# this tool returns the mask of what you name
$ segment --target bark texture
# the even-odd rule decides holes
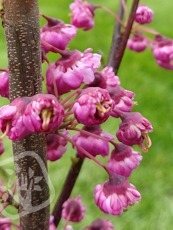
[[[18,97],[31,96],[41,92],[41,84],[42,80],[41,73],[41,63],[40,40],[39,15],[38,1],[36,0],[4,0],[4,16],[3,21],[7,45],[9,66],[10,84],[10,100],[13,100]],[[22,140],[17,142],[13,142],[13,148],[15,164],[15,170],[17,178],[20,206],[19,210],[20,218],[20,229],[35,230],[47,230],[49,221],[49,191],[47,177],[46,152],[45,145],[45,138],[44,134],[33,134]]]

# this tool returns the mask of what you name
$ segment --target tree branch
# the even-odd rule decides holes
[[[33,95],[41,92],[41,84],[42,80],[41,75],[41,63],[40,40],[39,15],[38,1],[36,0],[4,0],[4,16],[3,21],[7,43],[10,81],[10,99],[11,101],[18,97],[29,96],[33,96]],[[37,229],[47,230],[49,222],[49,192],[47,180],[47,169],[45,143],[45,135],[41,134],[33,134],[22,140],[17,142],[13,142],[13,150],[15,162],[15,169],[17,180],[19,195],[19,201],[20,205],[19,209],[20,223],[20,229],[23,230],[39,230]],[[41,191],[35,189],[36,178],[41,177],[39,184]],[[24,188],[24,177],[27,182],[25,190]]]
[[[56,203],[53,211],[52,214],[54,217],[54,223],[57,227],[59,223],[61,218],[62,206],[65,201],[69,198],[74,186],[80,172],[84,159],[77,155],[75,159],[73,160],[72,164],[65,181],[63,187],[63,188]]]
[[[120,47],[114,50],[115,53],[111,55],[111,64],[110,64],[113,68],[116,75],[117,73],[122,60],[125,50],[127,42],[131,32],[132,27],[134,20],[135,14],[138,6],[139,0],[133,0],[133,1],[130,14],[124,32],[122,36],[121,41],[114,41],[117,42],[117,48],[118,46]],[[117,40],[118,40],[120,35],[116,34],[115,40],[117,38]],[[113,59],[114,57],[114,61]]]

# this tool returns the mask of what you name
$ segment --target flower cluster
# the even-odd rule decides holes
[[[97,7],[81,0],[76,0],[69,6],[72,12],[71,19],[72,24],[66,24],[60,20],[42,15],[48,22],[41,30],[41,44],[43,61],[47,62],[46,76],[45,81],[47,93],[42,93],[29,97],[21,97],[17,98],[8,105],[0,107],[0,129],[3,133],[2,138],[6,134],[10,140],[19,141],[33,133],[44,133],[46,137],[47,160],[52,161],[56,161],[60,159],[67,150],[67,142],[71,143],[72,147],[76,149],[77,153],[80,158],[87,158],[93,160],[107,172],[108,176],[108,180],[101,184],[96,185],[94,192],[94,199],[96,204],[104,213],[114,215],[119,215],[130,206],[141,200],[141,195],[134,186],[128,180],[131,174],[139,165],[142,159],[142,155],[134,150],[132,146],[137,145],[145,152],[150,148],[151,142],[148,133],[153,131],[151,123],[138,112],[132,111],[136,103],[134,101],[135,93],[122,87],[119,78],[114,72],[112,66],[101,66],[101,54],[93,53],[90,47],[83,52],[78,50],[70,50],[68,46],[70,41],[75,37],[79,27],[89,31],[94,25],[94,11]],[[172,69],[173,46],[173,42],[162,37],[156,37],[152,45],[152,51],[159,65]],[[62,216],[66,221],[79,222],[84,218],[86,208],[83,205],[79,196],[75,198],[67,200],[63,205]],[[142,33],[135,33],[129,40],[127,46],[132,50],[139,52],[143,51],[148,46],[149,42]],[[147,6],[140,5],[136,13],[135,21],[139,24],[147,24],[152,21],[153,13]],[[5,97],[9,96],[8,70],[0,74],[1,81],[0,85],[0,89],[1,96]],[[98,229],[114,229],[111,223],[107,220],[98,219],[85,229],[87,230]],[[114,130],[113,134],[105,131],[102,125],[111,120]],[[46,53],[53,52],[58,54],[57,60],[51,64]],[[56,229],[53,218],[54,217],[50,217],[49,229],[52,230]],[[104,164],[98,160],[98,156],[102,159],[107,157],[107,163]],[[3,147],[0,141],[0,155],[3,151]],[[119,122],[118,130],[113,121]],[[71,225],[66,225],[65,229],[72,229]],[[114,146],[111,152],[110,145]]]

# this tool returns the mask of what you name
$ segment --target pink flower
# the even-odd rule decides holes
[[[68,92],[73,89],[77,89],[83,82],[87,84],[88,84],[94,80],[94,73],[96,69],[100,67],[100,63],[101,55],[97,54],[93,54],[91,53],[91,49],[87,49],[83,54],[79,51],[72,51],[69,55],[69,56],[61,58],[55,63],[49,66],[46,73],[47,89],[49,93],[54,94],[55,94],[54,89],[53,79],[55,79],[56,86],[58,91],[58,94],[61,95]]]
[[[140,4],[137,9],[135,17],[135,21],[140,24],[146,24],[150,23],[153,19],[153,12],[150,8],[143,4]]]
[[[141,147],[143,151],[147,151],[150,146],[151,146],[151,142],[149,136],[148,137],[148,132],[151,132],[153,129],[151,123],[139,113],[137,112],[126,113],[125,115],[122,119],[122,123],[120,124],[119,129],[116,134],[119,141],[127,145],[131,146],[136,144],[141,146],[139,147]],[[144,147],[144,141],[146,142]]]
[[[70,8],[72,12],[72,14],[71,23],[78,28],[83,28],[84,30],[88,30],[92,28],[94,25],[94,11],[95,7],[91,4],[90,5],[87,1],[83,2],[81,1],[83,0],[75,0],[75,2],[71,4],[70,3]]]
[[[119,215],[130,206],[132,205],[141,199],[141,195],[140,194],[133,185],[128,182],[124,177],[115,174],[111,176],[110,180],[105,182],[103,185],[99,184],[95,187],[94,193],[94,197],[96,204],[100,209],[102,211],[107,214],[115,215]]]
[[[84,132],[79,133],[73,136],[73,141],[78,145],[88,152],[93,156],[100,155],[103,157],[107,156],[109,153],[109,146],[108,141],[102,140],[104,139],[99,139],[99,135],[101,137],[105,137],[105,139],[110,140],[114,139],[114,137],[110,134],[104,133],[99,126],[95,126],[91,127],[84,127],[83,130],[91,133],[91,135],[87,134]],[[86,156],[81,150],[77,148],[77,150],[78,154],[82,157],[86,157]],[[92,133],[98,135],[98,138],[92,136]]]
[[[2,72],[0,75],[0,96],[8,98],[9,96],[9,74],[6,72]]]
[[[9,139],[14,140],[12,141],[17,141],[22,139],[31,133],[25,125],[24,126],[23,119],[23,113],[26,107],[29,100],[30,99],[26,97],[24,98],[18,98],[13,101],[10,105],[6,105],[0,108],[0,127],[1,131],[9,137]]]
[[[119,86],[118,86],[114,89],[114,91],[111,95],[112,100],[113,98],[113,104],[111,112],[111,116],[118,118],[122,116],[122,114],[126,113],[131,111],[134,105],[135,104],[133,100],[135,95],[132,91],[126,90],[123,88]]]
[[[111,222],[109,221],[111,220],[105,219],[100,219],[102,218],[95,220],[92,224],[84,229],[85,230],[115,230],[115,229]]]
[[[127,47],[131,50],[138,52],[140,52],[144,51],[147,47],[149,43],[148,39],[141,34],[137,34],[133,35],[133,37],[129,38],[127,43]]]
[[[107,120],[110,115],[112,104],[112,100],[107,90],[99,88],[100,87],[91,87],[84,89],[74,105],[74,114],[78,122],[83,124],[87,126],[91,126],[100,124]]]
[[[95,77],[94,81],[88,86],[100,87],[101,88],[107,89],[109,93],[111,93],[115,90],[116,86],[118,86],[120,83],[120,81],[118,77],[114,74],[113,69],[112,67],[108,66],[106,66],[101,72],[97,72],[95,73]]]
[[[41,35],[42,47],[46,53],[50,51],[53,51],[49,45],[53,46],[58,49],[64,50],[68,44],[70,40],[74,38],[76,35],[77,29],[75,26],[68,24],[66,24],[62,21],[57,20],[53,18],[51,18],[44,16],[45,20],[46,18],[48,22],[49,23],[44,26],[43,27],[41,31]],[[48,43],[48,45],[45,44]]]
[[[156,36],[156,37],[153,41],[151,47],[153,54],[157,64],[162,67],[166,69],[173,70],[173,40],[166,38],[162,36]]]
[[[63,138],[59,136],[56,134],[51,133],[46,136],[47,142],[47,159],[51,161],[55,161],[61,158],[66,151],[67,149],[66,144],[67,146],[67,141]],[[67,135],[68,137],[68,131],[64,130],[65,131],[62,131],[64,135]]]
[[[84,205],[82,203],[80,196],[75,197],[77,198],[71,198],[70,200],[70,198],[65,202],[64,203],[62,207],[63,208],[62,211],[62,216],[65,220],[73,222],[80,222],[84,217],[84,216],[86,209]]]
[[[64,111],[63,107],[60,105],[55,96],[48,94],[38,94],[32,97],[32,101],[28,104],[24,112],[23,117],[23,121],[25,126],[32,132],[45,132],[47,133],[56,130],[61,124],[63,119]]]
[[[51,215],[49,221],[49,230],[56,230],[57,229],[54,223],[54,216]]]
[[[2,155],[4,151],[4,147],[1,139],[0,142],[0,155]]]
[[[0,230],[11,230],[12,229],[11,224],[11,222],[9,218],[6,218],[0,217]]]
[[[109,170],[110,171],[125,177],[129,177],[133,170],[139,165],[142,158],[141,154],[135,151],[131,148],[128,146],[121,144],[116,144],[115,149],[112,151],[111,156],[108,161],[108,163],[107,167]]]

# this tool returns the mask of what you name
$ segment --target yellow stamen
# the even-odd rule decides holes
[[[52,111],[47,109],[43,109],[45,110],[42,110],[41,116],[43,121],[42,125],[42,129],[45,131],[49,128],[49,124],[52,116]]]

